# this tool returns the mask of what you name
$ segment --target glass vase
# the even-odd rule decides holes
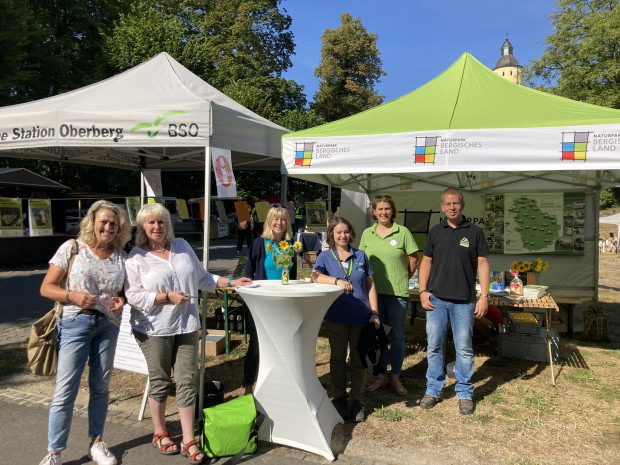
[[[289,271],[288,269],[284,269],[282,272],[281,279],[282,284],[284,285],[288,285],[289,283]]]
[[[517,276],[514,276],[514,277],[510,283],[510,293],[511,295],[522,296],[523,294],[523,283],[521,279]]]

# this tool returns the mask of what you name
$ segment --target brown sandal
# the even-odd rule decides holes
[[[186,444],[181,443],[181,455],[188,457],[191,464],[199,464],[203,462],[205,455],[198,445],[196,441],[192,440]],[[198,451],[190,455],[189,449],[193,446],[195,446]],[[195,458],[200,455],[203,457],[200,460]]]
[[[164,455],[174,455],[179,453],[179,449],[176,443],[170,439],[170,433],[166,431],[160,433],[154,434],[152,441],[152,445],[157,448],[160,453]],[[171,441],[168,443],[161,443],[166,437]],[[171,448],[175,447],[175,449]]]

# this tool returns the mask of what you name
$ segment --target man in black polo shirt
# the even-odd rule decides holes
[[[441,401],[446,374],[444,368],[444,347],[449,321],[451,326],[456,352],[455,373],[457,382],[455,388],[458,399],[459,412],[466,415],[474,412],[472,375],[474,371],[474,356],[472,342],[474,320],[487,314],[489,281],[488,245],[481,229],[465,220],[462,214],[465,203],[461,192],[454,188],[447,188],[442,195],[441,208],[447,219],[430,230],[424,249],[424,255],[419,271],[419,282],[421,305],[427,310],[426,325],[428,343],[427,354],[428,365],[426,393],[420,403],[421,408],[430,409]],[[482,294],[476,302],[476,274],[478,270]]]

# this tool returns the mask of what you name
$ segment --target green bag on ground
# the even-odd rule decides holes
[[[254,454],[257,449],[257,433],[263,418],[262,414],[257,414],[253,395],[246,395],[221,404],[204,409],[203,450],[206,456],[210,458],[229,456],[237,456],[238,460],[245,454]]]

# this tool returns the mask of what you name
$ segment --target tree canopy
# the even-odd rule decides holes
[[[377,46],[377,35],[366,31],[359,18],[353,18],[350,13],[342,13],[340,17],[341,25],[336,29],[326,29],[322,36],[321,62],[315,71],[315,76],[320,79],[319,90],[315,95],[315,101],[312,107],[318,115],[328,122],[347,117],[378,105],[382,103],[384,96],[377,94],[375,87],[381,77],[386,75],[382,68],[382,62]]]
[[[546,50],[540,58],[532,61],[526,72],[526,78],[532,85],[534,78],[539,78],[547,85],[550,92],[579,101],[620,109],[620,9],[617,0],[557,0],[557,10],[550,16],[554,27],[553,33],[546,38]]]

